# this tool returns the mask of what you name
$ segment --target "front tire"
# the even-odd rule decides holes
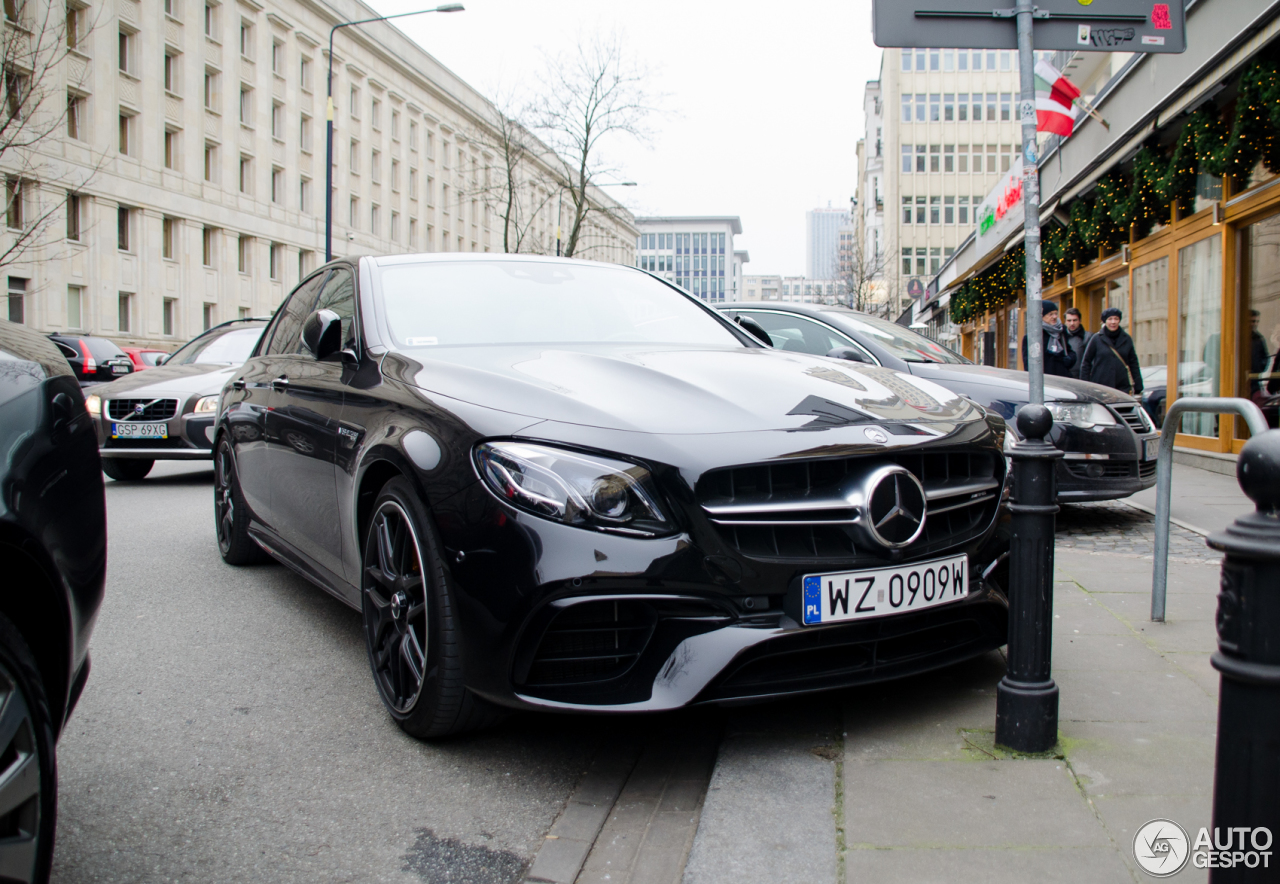
[[[144,479],[154,466],[154,460],[145,459],[102,457],[102,471],[109,477],[117,481],[138,481]]]
[[[215,527],[220,553],[225,562],[232,565],[245,565],[266,561],[268,556],[248,534],[249,513],[240,489],[230,444],[224,437],[219,443],[215,455]]]
[[[361,595],[367,650],[374,680],[385,707],[403,730],[418,739],[432,739],[477,729],[500,719],[502,711],[468,691],[464,682],[446,570],[425,509],[412,485],[401,476],[386,484],[375,501],[362,556]]]
[[[5,741],[0,744],[0,808],[5,811],[0,817],[0,867],[8,877],[4,879],[41,884],[48,881],[52,860],[56,827],[56,764],[54,727],[42,680],[32,653],[21,635],[8,619],[0,615],[0,729]]]

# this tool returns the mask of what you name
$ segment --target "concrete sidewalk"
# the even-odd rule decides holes
[[[1171,514],[1173,519],[1203,534],[1221,531],[1237,518],[1253,511],[1253,505],[1240,489],[1234,474],[1229,475],[1174,463],[1171,487]],[[1153,514],[1156,507],[1156,488],[1154,487],[1128,497],[1125,501]]]
[[[794,704],[754,707],[729,724],[685,877],[686,884],[837,880],[850,882],[1136,882],[1147,879],[1133,861],[1132,840],[1138,827],[1157,816],[1173,819],[1191,832],[1210,823],[1218,680],[1207,659],[1217,645],[1214,621],[1219,568],[1212,559],[1182,563],[1170,573],[1167,623],[1148,622],[1151,560],[1140,555],[1059,549],[1056,562],[1053,674],[1061,690],[1059,748],[1043,757],[1017,757],[994,747],[995,688],[1005,669],[999,653],[926,676],[813,699],[811,713],[840,711],[845,725],[829,762],[821,720],[798,721]],[[770,730],[791,760],[780,766],[769,762]],[[1205,881],[1206,872],[1188,867],[1174,880]],[[831,764],[829,777],[814,766]]]

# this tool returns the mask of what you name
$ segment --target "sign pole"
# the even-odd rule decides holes
[[[1037,119],[1035,101],[1033,34],[1033,0],[1018,0],[1015,7],[1020,78],[1019,116],[1022,136],[1024,226],[1024,247],[1026,258],[1026,312],[1024,324],[1028,338],[1028,372],[1030,376],[1030,404],[1043,405],[1044,385],[1042,338],[1038,328],[1041,317],[1040,229],[1036,129]]]

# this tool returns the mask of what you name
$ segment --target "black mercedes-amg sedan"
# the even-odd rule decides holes
[[[106,570],[106,516],[103,481],[94,432],[77,377],[53,340],[26,327],[0,320],[0,568],[0,783],[0,879],[6,882],[47,882],[54,848],[57,800],[56,742],[85,686],[89,672],[89,640],[103,596]]]
[[[1003,418],[933,383],[888,369],[769,349],[712,309],[633,267],[529,256],[440,254],[350,259],[328,264],[303,281],[277,312],[254,352],[222,390],[215,433],[215,522],[220,552],[229,564],[253,562],[265,551],[362,613],[369,659],[380,698],[405,731],[425,739],[477,727],[507,708],[634,712],[798,693],[875,681],[947,666],[1004,644],[1007,621],[996,530],[1006,479]]]

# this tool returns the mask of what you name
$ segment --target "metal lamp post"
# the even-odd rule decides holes
[[[326,263],[332,260],[333,147],[334,126],[333,73],[333,54],[334,36],[337,30],[353,26],[434,12],[455,12],[464,10],[463,3],[447,3],[437,7],[409,12],[338,23],[331,28],[329,38],[327,81],[327,91],[326,172],[325,221],[325,259]]]

